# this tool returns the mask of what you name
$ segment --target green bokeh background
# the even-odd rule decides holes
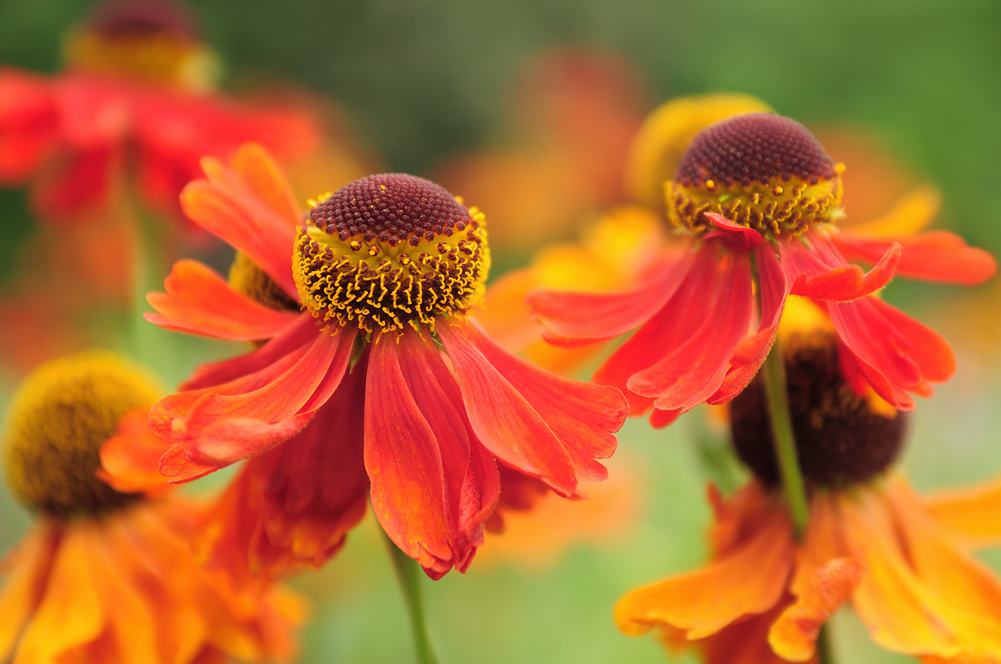
[[[765,99],[780,112],[807,123],[854,124],[875,135],[918,174],[943,188],[945,221],[972,242],[998,253],[1001,241],[1001,6],[993,0],[846,0],[835,3],[728,0],[488,0],[313,2],[305,0],[210,0],[192,3],[225,63],[231,85],[278,79],[295,81],[344,103],[364,143],[376,147],[391,170],[422,173],[451,153],[487,146],[501,134],[510,108],[505,87],[538,53],[563,44],[617,50],[631,58],[648,78],[650,99],[719,90],[745,91]],[[557,568],[540,574],[502,566],[426,583],[431,636],[443,664],[533,662],[561,663],[658,662],[666,658],[652,639],[627,639],[611,625],[611,605],[626,589],[701,563],[706,550],[701,536],[708,522],[702,466],[693,439],[702,413],[695,412],[665,432],[652,432],[644,422],[629,422],[621,435],[620,456],[644,472],[645,499],[641,525],[628,537],[596,550],[571,550]],[[412,661],[407,621],[385,553],[370,521],[323,571],[295,582],[314,601],[315,613],[304,635],[302,662],[396,663]],[[981,361],[957,347],[961,367],[956,379],[919,407],[905,467],[919,489],[979,479],[1001,472],[999,382],[972,381],[967,364]],[[91,4],[82,0],[0,0],[0,62],[47,72],[58,69],[58,38]],[[21,192],[0,191],[0,277],[8,278],[15,254],[33,227]],[[236,353],[235,347],[185,339],[166,342],[154,363],[173,384],[201,360]],[[911,661],[876,650],[855,617],[843,611],[833,627],[840,664]],[[951,296],[952,289],[893,284],[886,297],[923,320],[934,319],[936,304]],[[5,549],[18,540],[29,519],[5,494],[0,505],[0,545]],[[0,399],[4,404],[12,386],[6,381]]]

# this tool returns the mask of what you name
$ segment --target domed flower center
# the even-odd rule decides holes
[[[406,324],[419,330],[421,322],[434,330],[436,316],[462,315],[482,297],[490,261],[486,240],[485,217],[475,208],[468,208],[438,185],[407,174],[373,175],[353,182],[313,206],[308,227],[300,231],[296,244],[293,268],[298,292],[305,306],[326,325],[356,325],[365,332],[401,330]]]
[[[3,457],[9,487],[18,498],[31,507],[61,517],[77,514],[93,514],[124,505],[137,496],[117,492],[94,475],[100,465],[100,449],[105,441],[115,435],[120,421],[125,414],[138,408],[148,409],[159,396],[146,377],[137,369],[110,353],[94,352],[53,361],[36,370],[22,385],[9,407],[3,441]]]
[[[872,402],[858,396],[842,375],[834,336],[831,331],[792,332],[784,348],[790,409],[800,466],[807,483],[814,487],[846,487],[872,479],[888,468],[899,454],[907,428],[908,414],[874,406]],[[765,485],[779,485],[780,477],[772,442],[772,431],[764,391],[760,379],[756,378],[730,405],[731,428],[735,447],[739,457]]]
[[[814,136],[803,126],[787,118],[767,113],[755,113],[735,117],[712,125],[698,134],[687,149],[674,179],[666,184],[666,201],[669,220],[698,233],[707,229],[706,211],[718,213],[735,223],[774,237],[800,234],[812,224],[831,221],[841,200],[843,165],[834,163]]]
[[[85,23],[67,37],[64,50],[67,63],[74,68],[95,73],[108,74],[147,82],[169,84],[195,90],[211,89],[218,67],[215,54],[203,43],[195,21],[184,6],[165,0],[116,0],[100,5]]]

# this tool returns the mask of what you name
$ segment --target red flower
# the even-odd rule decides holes
[[[275,289],[306,312],[272,310],[229,288],[221,278],[195,262],[178,262],[166,284],[167,294],[152,294],[149,301],[160,313],[147,318],[167,328],[230,339],[271,339],[255,352],[198,369],[179,393],[159,401],[150,412],[151,429],[172,446],[161,461],[161,471],[174,481],[190,480],[240,460],[258,456],[247,471],[267,480],[266,507],[277,516],[264,527],[273,546],[294,530],[301,515],[345,515],[328,521],[325,534],[344,533],[343,519],[358,520],[353,501],[364,501],[363,463],[375,514],[390,538],[434,577],[468,567],[501,495],[498,466],[538,479],[563,496],[573,496],[579,480],[602,480],[608,472],[596,459],[611,456],[627,408],[618,390],[557,377],[505,352],[487,337],[466,313],[481,297],[489,262],[484,216],[430,182],[406,175],[378,175],[355,181],[313,206],[306,224],[277,167],[259,146],[244,146],[227,166],[211,158],[202,163],[209,180],[193,181],[182,194],[182,206],[191,219],[237,248],[267,275]],[[332,553],[335,536],[309,551]],[[302,556],[316,563],[325,556],[311,553]],[[335,489],[355,486],[349,497]]]
[[[58,221],[107,208],[128,173],[134,173],[144,203],[156,211],[178,215],[177,196],[185,184],[198,175],[198,161],[203,154],[224,155],[244,141],[261,140],[287,158],[300,155],[312,148],[320,136],[314,117],[299,110],[242,106],[205,90],[207,84],[199,74],[211,61],[212,54],[199,40],[188,18],[176,6],[160,2],[136,1],[104,5],[68,42],[69,68],[53,78],[11,68],[0,68],[0,184],[19,185],[31,181],[33,210],[45,218]]]
[[[942,282],[973,284],[986,280],[995,271],[995,259],[950,233],[939,231],[902,239],[872,239],[834,227],[841,195],[840,170],[805,127],[779,116],[761,113],[741,116],[712,125],[699,134],[688,148],[675,179],[666,184],[668,216],[674,225],[688,231],[692,241],[682,250],[675,245],[647,272],[643,285],[628,293],[604,294],[537,291],[529,296],[529,304],[547,328],[547,341],[569,347],[606,340],[639,328],[596,372],[595,381],[625,390],[634,416],[652,409],[651,423],[662,427],[701,402],[717,404],[731,400],[753,377],[770,351],[787,294],[806,296],[820,303],[832,320],[843,348],[843,369],[856,390],[864,394],[869,384],[879,396],[901,410],[914,409],[912,394],[930,396],[932,383],[947,381],[956,368],[951,347],[935,333],[874,296],[896,274]],[[874,263],[868,274],[847,259]]]

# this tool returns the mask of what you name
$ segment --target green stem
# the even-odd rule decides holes
[[[384,533],[385,539],[402,592],[411,624],[414,642],[417,664],[437,664],[438,661],[433,653],[427,633],[420,584],[423,573],[418,563],[403,552]]]
[[[802,540],[806,532],[809,518],[809,502],[802,473],[799,464],[790,413],[784,359],[780,343],[777,338],[761,370],[764,382],[773,434],[773,441],[784,489],[797,539]],[[830,642],[829,628],[826,624],[821,630],[816,643],[819,664],[832,664],[834,660]]]
[[[761,371],[766,391],[768,409],[772,425],[774,446],[784,488],[797,538],[801,540],[805,533],[809,515],[809,504],[801,471],[799,466],[789,407],[783,354],[777,338],[766,359]]]
[[[831,664],[835,661],[833,651],[830,635],[830,624],[826,624],[822,627],[818,637],[817,642],[818,664]]]

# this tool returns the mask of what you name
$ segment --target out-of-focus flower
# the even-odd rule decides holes
[[[872,401],[859,397],[843,375],[838,357],[843,352],[830,329],[793,332],[784,348],[792,422],[802,471],[812,493],[809,526],[801,543],[796,542],[787,508],[777,491],[778,473],[763,389],[757,380],[731,403],[731,423],[736,449],[758,478],[728,499],[709,491],[716,518],[710,537],[714,558],[709,566],[629,592],[615,608],[615,620],[623,632],[636,636],[658,627],[668,648],[700,650],[709,664],[816,662],[815,642],[822,626],[849,598],[878,646],[930,662],[987,662],[1001,659],[1001,581],[965,551],[966,540],[959,533],[968,523],[957,498],[944,498],[929,508],[898,474],[886,472],[899,452],[906,428],[906,413],[874,407]],[[977,501],[965,496],[967,509]]]
[[[497,251],[519,254],[566,235],[580,220],[624,199],[622,171],[630,141],[642,119],[645,107],[634,67],[615,54],[577,50],[562,50],[547,53],[532,64],[515,88],[519,122],[509,143],[480,153],[453,157],[433,171],[435,178],[451,191],[459,191],[491,212],[491,241]]]
[[[500,466],[541,481],[563,496],[573,496],[579,480],[603,480],[608,471],[595,459],[611,456],[627,405],[618,390],[560,378],[510,355],[490,340],[467,314],[481,297],[489,263],[484,216],[428,181],[400,174],[365,177],[311,204],[306,224],[278,167],[259,146],[244,146],[227,166],[211,158],[202,163],[209,179],[190,183],[181,198],[188,217],[235,247],[248,260],[231,287],[207,267],[188,261],[179,262],[165,284],[167,294],[151,294],[150,302],[159,312],[148,319],[170,329],[230,339],[270,340],[253,353],[198,369],[178,393],[156,402],[150,414],[151,429],[169,445],[160,470],[175,482],[193,479],[235,462],[274,450],[258,467],[269,480],[270,515],[280,514],[283,524],[258,513],[271,545],[291,544],[293,557],[317,560],[303,551],[329,551],[328,527],[358,518],[359,511],[345,505],[363,499],[366,472],[375,516],[394,543],[437,578],[454,567],[465,570],[482,540],[483,527],[501,501]],[[322,533],[309,527],[314,507],[328,519]],[[298,523],[310,544],[288,530]],[[328,429],[331,421],[341,422],[335,435]],[[233,518],[252,518],[238,511]]]
[[[485,299],[489,306],[478,318],[490,335],[508,350],[523,352],[534,362],[555,372],[567,374],[578,369],[601,353],[602,347],[558,348],[543,341],[540,327],[524,301],[528,293],[538,288],[601,292],[628,290],[636,286],[658,257],[661,248],[671,237],[664,216],[664,182],[673,176],[689,143],[699,131],[716,122],[738,114],[771,110],[764,102],[742,94],[717,94],[677,98],[662,105],[647,117],[633,141],[625,167],[625,188],[633,202],[610,208],[596,221],[583,227],[578,241],[554,245],[539,252],[529,267],[510,272],[492,284]]]
[[[960,237],[944,231],[892,238],[839,228],[842,165],[836,164],[807,130],[793,120],[761,112],[724,120],[702,131],[689,146],[674,179],[666,183],[668,219],[688,240],[667,246],[633,290],[615,294],[539,291],[528,296],[531,309],[547,325],[546,338],[557,345],[573,347],[608,340],[635,328],[640,328],[596,371],[595,381],[625,390],[634,416],[652,410],[651,423],[663,427],[699,403],[723,404],[737,395],[757,372],[772,345],[787,294],[803,295],[824,304],[844,349],[840,359],[851,384],[863,395],[870,386],[886,401],[905,411],[914,408],[913,395],[930,396],[931,384],[946,381],[956,369],[952,349],[937,334],[873,296],[897,274],[946,283],[975,284],[990,278],[997,264],[988,253],[968,247]],[[874,263],[868,274],[848,260]]]
[[[319,141],[319,129],[313,113],[281,104],[240,105],[210,91],[215,57],[203,42],[191,18],[181,6],[164,0],[116,0],[103,4],[66,39],[66,69],[52,78],[12,68],[0,68],[0,183],[17,186],[30,181],[32,208],[44,219],[61,222],[104,211],[123,195],[123,186],[134,182],[147,208],[181,218],[176,202],[181,188],[198,174],[198,161],[204,154],[224,155],[244,141],[258,140],[290,159],[310,151]]]
[[[287,661],[294,655],[293,626],[304,618],[302,602],[283,588],[263,582],[238,586],[229,574],[202,569],[191,554],[190,543],[201,507],[174,495],[148,496],[141,494],[148,483],[127,477],[119,482],[106,473],[116,489],[99,479],[102,444],[131,450],[149,448],[145,412],[158,395],[144,374],[114,355],[94,352],[53,361],[36,370],[24,383],[8,411],[3,450],[6,471],[12,492],[37,512],[36,524],[2,564],[6,577],[0,596],[0,658],[17,662],[79,661],[103,664],[144,662],[170,664],[222,662],[232,657],[245,661]]]

